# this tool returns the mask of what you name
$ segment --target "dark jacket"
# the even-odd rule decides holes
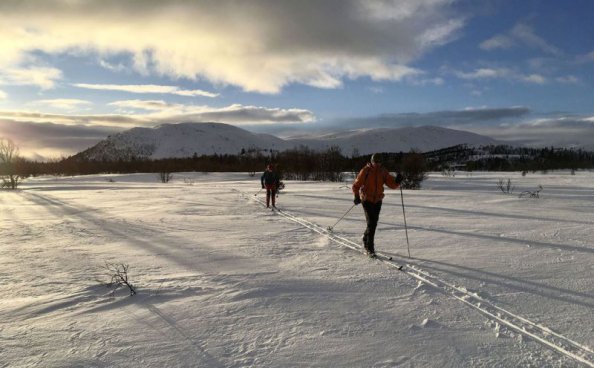
[[[274,186],[278,187],[280,181],[278,175],[274,171],[267,169],[263,174],[261,177],[261,182],[262,186],[270,186],[274,185]]]

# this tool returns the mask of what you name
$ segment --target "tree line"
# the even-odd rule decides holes
[[[45,162],[27,160],[19,156],[17,147],[8,139],[0,138],[0,183],[2,187],[15,189],[23,178],[42,175],[65,175],[69,176],[111,173],[165,173],[194,171],[199,172],[248,172],[253,175],[264,170],[267,164],[273,163],[284,180],[343,181],[345,173],[356,175],[369,160],[369,155],[359,155],[355,150],[351,156],[344,155],[339,147],[334,146],[322,151],[316,151],[304,146],[284,151],[262,151],[255,149],[242,150],[240,154],[234,155],[229,154],[195,155],[185,158],[151,159],[132,158],[116,160],[93,160],[76,155],[64,159]],[[594,153],[582,150],[562,149],[552,147],[542,148],[525,148],[506,146],[492,146],[470,147],[466,145],[459,145],[439,150],[422,153],[416,151],[392,153],[380,153],[381,161],[388,170],[402,173],[404,178],[403,188],[419,189],[428,171],[460,170],[471,171],[541,171],[561,169],[594,169]]]
[[[256,150],[243,150],[239,155],[221,154],[194,156],[186,158],[146,159],[95,160],[72,156],[64,159],[47,162],[33,161],[14,156],[9,162],[0,162],[0,177],[8,176],[23,178],[44,175],[64,175],[68,176],[115,173],[145,173],[200,172],[247,172],[253,174],[263,171],[267,164],[272,163],[285,180],[320,181],[343,181],[345,172],[357,173],[369,161],[369,155],[363,156],[355,155],[350,157],[343,155],[339,147],[334,146],[322,151],[316,151],[304,146],[285,151],[264,152]],[[419,153],[413,151],[408,153],[383,154],[384,164],[389,170],[403,173],[406,185],[411,188],[418,188],[425,175],[426,170],[424,157]]]
[[[472,171],[511,171],[531,172],[567,169],[574,170],[594,168],[594,153],[587,150],[550,147],[540,148],[516,147],[505,145],[495,145],[472,147],[465,145],[459,145],[440,150],[424,153],[427,162],[427,166],[430,171],[443,171],[454,167],[459,170]]]

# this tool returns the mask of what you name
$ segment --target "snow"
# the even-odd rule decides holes
[[[387,190],[376,238],[376,249],[406,267],[401,272],[388,261],[370,260],[359,253],[360,236],[365,227],[361,206],[356,207],[330,232],[326,231],[353,205],[348,183],[288,182],[277,203],[281,211],[269,211],[260,204],[259,178],[242,173],[177,173],[169,184],[159,183],[155,174],[42,177],[25,180],[20,190],[0,192],[0,367],[459,367],[577,367],[594,365],[594,247],[591,236],[594,223],[594,172],[551,172],[547,174],[491,173],[458,174],[455,178],[432,174],[419,191],[403,191],[412,259],[408,259],[400,192]],[[114,296],[99,282],[106,262],[130,264],[130,278],[139,290],[135,297],[120,289]],[[498,180],[510,178],[517,189],[511,196],[496,189]],[[535,190],[540,184],[544,188],[539,198],[517,198],[521,190]]]

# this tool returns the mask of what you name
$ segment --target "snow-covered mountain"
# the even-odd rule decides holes
[[[339,146],[344,154],[349,155],[356,149],[362,154],[370,154],[376,152],[405,152],[415,149],[424,152],[449,147],[460,144],[479,145],[497,144],[494,139],[474,133],[433,126],[423,126],[419,127],[407,127],[394,129],[384,128],[349,131],[312,138],[301,138],[294,141],[320,151],[333,146]]]
[[[245,149],[256,148],[262,150],[276,150],[281,151],[301,146],[307,146],[315,150],[323,150],[332,146],[339,146],[344,154],[351,155],[355,149],[361,154],[370,154],[374,152],[397,152],[415,149],[426,151],[438,149],[460,144],[482,145],[497,143],[493,139],[473,133],[431,126],[390,129],[385,128],[348,131],[320,136],[300,137],[282,139],[272,135],[253,133],[235,126],[221,123],[181,123],[179,124],[167,124],[152,128],[136,128],[113,135],[77,155],[85,159],[106,160],[138,158],[175,158],[209,154],[237,154]]]
[[[282,150],[292,147],[292,144],[272,135],[262,134],[256,134],[232,125],[217,123],[181,123],[177,124],[166,124],[151,128],[134,128],[111,136],[92,147],[78,154],[78,156],[86,159],[105,160],[137,158],[177,158],[214,154],[238,154],[244,149],[252,148]]]

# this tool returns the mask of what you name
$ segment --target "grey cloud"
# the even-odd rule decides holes
[[[191,114],[184,118],[189,119],[194,118],[201,121],[215,121],[230,122],[246,124],[257,122],[293,123],[297,122],[301,123],[313,121],[315,117],[313,113],[307,110],[299,109],[278,109],[264,108],[252,106],[238,106],[237,108],[223,109],[219,111],[213,111],[201,113],[193,115]]]
[[[108,135],[116,133],[122,130],[121,128],[95,126],[91,127],[78,125],[69,125],[50,123],[40,123],[16,121],[4,119],[0,119],[0,137],[7,137],[13,140],[19,147],[21,152],[25,157],[34,158],[53,158],[48,156],[48,152],[55,152],[55,155],[67,155],[75,153],[87,148],[106,138]]]
[[[104,125],[110,124],[123,125],[131,125],[143,123],[142,121],[133,117],[129,116],[113,114],[95,115],[71,115],[53,114],[33,112],[23,111],[0,111],[0,119],[5,118],[9,120],[22,121],[26,121],[28,120],[41,123],[56,123],[54,122],[67,123],[64,125],[101,125],[97,122],[104,122]]]
[[[460,125],[485,123],[524,116],[531,111],[525,107],[512,107],[510,108],[495,108],[473,109],[453,111],[441,111],[426,113],[383,114],[375,117],[338,120],[331,123],[345,128],[353,129],[368,127],[386,127],[419,126],[424,125],[447,126],[455,124]]]
[[[116,101],[108,104],[120,107],[127,108],[153,111],[153,113],[145,115],[133,115],[139,120],[150,121],[154,123],[174,123],[182,121],[213,121],[226,123],[249,124],[288,123],[307,123],[315,120],[315,116],[310,110],[291,108],[292,109],[272,108],[256,106],[246,106],[239,104],[235,104],[220,108],[214,107],[177,104],[172,104],[159,100],[126,100],[122,101]]]

